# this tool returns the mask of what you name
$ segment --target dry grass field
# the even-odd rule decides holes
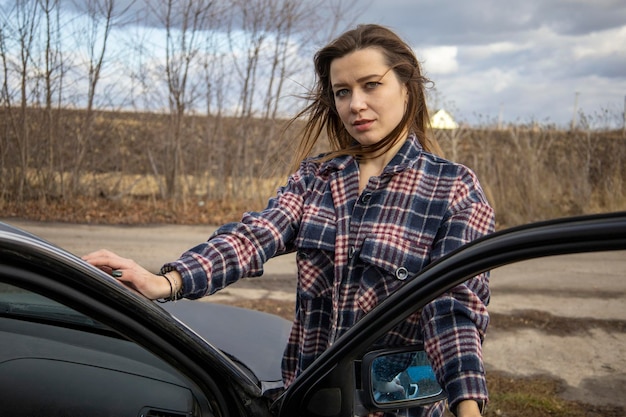
[[[0,129],[8,133],[0,138],[0,214],[34,219],[84,223],[111,223],[120,224],[145,223],[215,224],[238,219],[244,210],[260,210],[278,186],[285,181],[297,133],[297,125],[283,132],[282,121],[187,116],[175,141],[168,114],[98,112],[92,121],[89,138],[81,135],[81,111],[67,111],[61,115],[53,132],[41,123],[41,111],[32,109],[26,130],[13,130],[6,119],[0,117]],[[569,131],[537,126],[512,126],[506,129],[472,128],[433,132],[443,149],[446,158],[465,164],[476,172],[496,212],[499,228],[552,218],[580,214],[626,210],[626,136],[623,131],[579,130]]]

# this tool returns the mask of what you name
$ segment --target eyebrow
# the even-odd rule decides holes
[[[361,83],[373,78],[378,78],[376,79],[381,80],[386,75],[388,71],[386,71],[384,75],[376,74],[372,74],[361,77],[357,79],[357,83]],[[341,87],[348,86],[348,84],[346,83],[337,83],[330,85],[333,89]]]

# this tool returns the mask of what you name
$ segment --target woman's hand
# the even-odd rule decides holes
[[[124,284],[133,289],[139,292],[149,299],[165,298],[172,295],[172,289],[166,277],[153,274],[132,260],[121,257],[114,253],[107,250],[100,250],[83,256],[82,259],[94,266],[114,276]],[[179,277],[172,281],[173,286],[181,281]],[[173,288],[174,293],[179,288]]]

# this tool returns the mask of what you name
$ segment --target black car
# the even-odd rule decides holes
[[[206,302],[181,300],[163,305],[147,300],[76,256],[21,230],[0,222],[0,415],[13,416],[206,416],[360,416],[374,410],[394,410],[435,401],[445,397],[420,346],[379,350],[372,348],[377,340],[401,321],[450,288],[481,272],[511,263],[551,255],[626,249],[626,212],[554,220],[515,228],[477,240],[429,266],[365,317],[329,349],[283,393],[280,366],[291,323],[273,315]],[[400,396],[381,388],[372,370],[386,362],[406,362],[394,382],[404,388]]]

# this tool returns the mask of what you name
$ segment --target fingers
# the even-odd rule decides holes
[[[102,249],[83,256],[83,260],[111,275],[121,282],[125,285],[141,293],[149,299],[161,298],[170,294],[169,285],[163,278],[153,274],[141,266],[131,259],[124,258],[108,250]]]
[[[127,284],[130,286],[135,287],[134,281],[143,268],[136,264],[133,260],[122,257],[110,251],[102,249],[83,256],[82,259],[94,266],[100,269],[106,273]]]
[[[121,269],[130,267],[130,263],[134,263],[132,260],[120,257],[120,256],[108,250],[103,249],[88,254],[83,256],[82,259],[91,264],[97,267],[102,267],[110,269]]]
[[[107,250],[98,250],[100,251],[93,252],[82,257],[82,259],[94,266],[102,270],[106,273],[116,278],[123,280],[124,276],[124,270],[128,271],[137,268],[138,266],[133,260],[124,258],[114,253]]]

